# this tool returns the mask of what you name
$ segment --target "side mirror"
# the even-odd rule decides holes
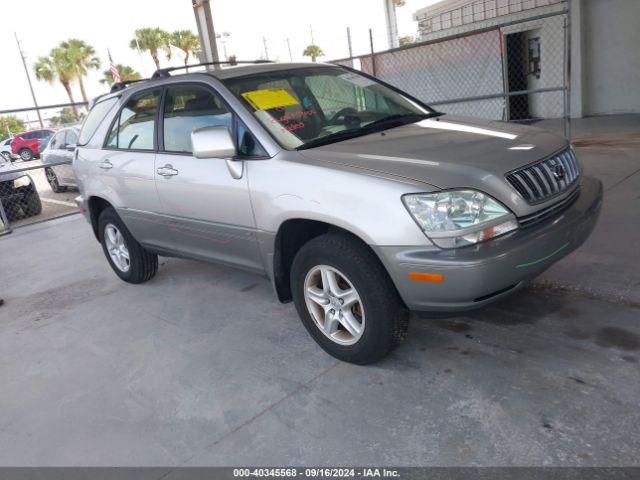
[[[228,129],[224,126],[209,126],[193,130],[191,134],[192,154],[197,158],[218,158],[225,159],[230,158],[236,155],[236,148],[230,133]]]
[[[74,152],[76,150],[77,146],[76,144],[67,144],[64,148],[70,152]]]

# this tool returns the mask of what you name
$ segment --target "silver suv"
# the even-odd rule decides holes
[[[130,284],[150,280],[158,270],[158,255],[200,259],[247,269],[269,277],[280,302],[294,301],[303,323],[320,347],[341,360],[363,364],[381,359],[406,336],[410,310],[455,312],[480,307],[510,294],[585,242],[596,223],[603,195],[600,181],[584,175],[567,140],[535,128],[441,114],[412,96],[363,73],[336,65],[306,64],[259,64],[172,76],[171,69],[157,71],[152,79],[127,86],[117,84],[112,93],[97,100],[82,128],[73,164],[81,194],[77,200],[116,275]]]

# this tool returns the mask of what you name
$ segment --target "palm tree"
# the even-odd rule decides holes
[[[64,86],[71,104],[75,103],[71,87],[71,83],[76,75],[76,67],[73,62],[73,58],[70,58],[69,51],[60,47],[56,47],[50,51],[49,56],[40,56],[34,66],[35,77],[39,80],[43,80],[52,83],[57,79]],[[77,109],[74,104],[72,107],[75,118],[79,118]]]
[[[121,81],[126,81],[137,80],[141,79],[141,75],[137,72],[131,67],[126,65],[118,64],[117,63],[116,68],[120,76]],[[105,84],[111,86],[114,82],[113,76],[110,69],[103,71],[103,79],[100,80],[100,83]]]
[[[78,39],[69,39],[69,40],[60,44],[60,48],[66,49],[69,51],[69,55],[75,65],[76,75],[80,88],[82,97],[84,102],[88,104],[88,97],[87,97],[83,81],[83,77],[87,75],[89,69],[99,69],[101,65],[99,58],[95,54],[94,48],[83,41]]]
[[[317,57],[319,57],[324,56],[324,52],[322,50],[318,45],[312,44],[305,48],[304,53],[303,51],[303,56],[307,56],[311,57],[312,61],[312,62],[316,62]]]
[[[167,53],[168,60],[171,58],[170,41],[170,35],[161,29],[156,27],[157,28],[143,28],[135,30],[135,38],[130,41],[130,48],[135,49],[139,49],[143,51],[148,51],[152,57],[157,69],[160,69],[160,64],[158,56],[158,49],[164,49]]]
[[[171,43],[185,53],[184,64],[187,65],[189,60],[190,55],[199,50],[200,44],[198,36],[189,30],[180,30],[172,32],[171,36]]]

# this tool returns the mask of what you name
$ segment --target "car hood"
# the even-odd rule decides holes
[[[568,143],[564,138],[537,128],[509,123],[448,115],[443,116],[320,147],[300,151],[303,156],[324,162],[335,163],[401,177],[428,184],[432,189],[471,188],[480,190],[491,195],[509,206],[518,215],[530,213],[532,209],[505,180],[505,173],[546,157],[566,147]]]

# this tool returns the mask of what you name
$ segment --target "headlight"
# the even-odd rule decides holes
[[[478,243],[505,234],[518,228],[518,223],[514,215],[504,206],[489,196],[481,192],[472,190],[454,190],[434,193],[409,194],[402,197],[403,202],[409,212],[428,237],[438,246],[442,248],[454,248]]]
[[[23,186],[28,186],[31,184],[31,180],[29,176],[25,175],[15,180],[14,181],[14,188],[25,187]]]

